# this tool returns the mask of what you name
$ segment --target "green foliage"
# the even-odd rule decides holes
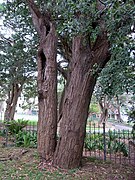
[[[134,60],[135,58],[134,49],[135,45],[134,36],[133,31],[134,33],[134,21],[132,17],[135,17],[135,8],[134,1],[130,0],[124,1],[110,1],[110,0],[106,2],[105,14],[106,14],[104,18],[106,19],[107,29],[111,47],[110,46],[111,54],[111,59],[107,64],[106,66],[99,75],[99,77],[98,81],[96,85],[96,92],[100,97],[103,96],[107,95],[109,98],[113,98],[117,95],[121,95],[126,92],[127,93],[135,93],[134,80],[135,82],[135,76],[134,72],[135,68],[135,64]]]
[[[99,113],[100,111],[98,104],[92,104],[91,102],[90,106],[90,110],[89,108],[90,113]]]
[[[113,131],[109,130],[108,137],[110,141],[114,141],[117,137],[118,139],[118,135],[119,134],[115,133],[115,131]]]
[[[0,46],[1,50],[0,55],[0,65],[1,63],[0,72],[0,98],[4,99],[5,97],[6,99],[9,94],[13,94],[11,92],[13,84],[18,84],[20,88],[21,86],[22,88],[24,84],[30,84],[31,81],[34,81],[35,77],[36,65],[36,51],[37,39],[36,41],[37,36],[33,34],[35,33],[35,32],[32,27],[32,23],[29,14],[28,8],[24,2],[16,1],[8,1],[2,4],[3,9],[0,9],[0,16],[4,18],[2,18],[3,23],[2,28],[3,29],[0,34]]]
[[[13,120],[9,122],[5,122],[5,124],[7,127],[9,132],[13,135],[18,134],[20,130],[21,132],[23,128],[27,126],[28,122],[28,121],[20,119],[19,119],[16,121]]]
[[[92,21],[93,21],[98,17],[96,7],[96,1],[94,0],[93,2],[91,1],[87,2],[89,1],[83,0],[74,2],[73,0],[64,1],[60,0],[58,0],[56,4],[56,11],[59,16],[61,20],[59,24],[58,25],[58,32],[61,34],[69,34],[69,37],[74,36],[74,35],[79,33],[80,34],[87,32],[85,31],[91,32],[92,28]],[[91,19],[90,17],[91,15]]]
[[[130,112],[129,110],[128,114],[129,118],[128,116],[129,122],[131,122],[135,123],[135,107],[133,106],[130,108]]]
[[[115,133],[117,132],[109,131],[107,135],[106,136],[106,148],[107,152],[114,153],[120,152],[124,154],[122,155],[126,157],[128,156],[128,147],[125,143],[120,141],[119,136],[119,135]],[[88,134],[87,132],[85,140],[85,148],[92,151],[101,150],[103,151],[104,149],[103,136],[104,135],[99,133],[97,134]]]
[[[107,139],[107,151],[112,152],[116,152],[114,153],[121,152],[122,152],[125,157],[129,156],[128,155],[128,147],[125,143],[120,141],[120,139],[119,134],[118,134],[114,131],[109,131]]]
[[[19,146],[24,147],[29,147],[33,148],[37,147],[37,133],[35,132],[23,131],[19,131],[16,135],[16,146],[21,147]]]
[[[85,142],[85,148],[92,151],[95,151],[96,149],[103,150],[104,146],[103,148],[103,138],[101,134],[92,134],[92,135],[87,133],[86,135]]]
[[[93,94],[91,100],[91,102],[89,108],[89,113],[100,113],[100,110],[98,102],[96,97],[94,93]]]
[[[0,128],[0,136],[5,137],[6,135],[6,131],[5,130],[1,130]]]

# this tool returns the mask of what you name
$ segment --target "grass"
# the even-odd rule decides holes
[[[27,149],[28,151],[27,153],[12,160],[2,161],[1,161],[3,157],[9,157],[13,154],[17,154],[21,149],[22,148],[0,148],[0,175],[0,180],[13,180],[11,179],[20,180],[18,179],[25,180],[91,180],[89,179],[96,180],[113,180],[117,179],[134,180],[135,178],[134,167],[130,166],[126,166],[117,164],[114,164],[110,162],[105,163],[100,160],[98,160],[95,158],[83,158],[82,164],[82,168],[78,169],[69,170],[57,169],[52,167],[48,168],[45,165],[44,168],[39,168],[39,160],[38,155],[36,149]]]

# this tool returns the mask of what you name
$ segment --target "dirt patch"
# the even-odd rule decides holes
[[[0,161],[0,170],[1,178],[2,180],[7,179],[12,179],[33,180],[37,180],[35,179],[42,180],[53,180],[57,179],[62,180],[60,179],[75,180],[81,179],[84,180],[103,180],[101,179],[110,180],[117,180],[121,179],[128,180],[134,180],[135,178],[135,167],[131,166],[115,164],[108,161],[104,164],[103,161],[92,158],[84,157],[82,163],[82,167],[78,169],[68,170],[57,169],[50,166],[45,166],[41,169],[40,167],[39,169],[40,161],[36,149],[20,148],[15,148],[11,147],[13,148],[0,148],[0,160],[8,158],[4,161]]]

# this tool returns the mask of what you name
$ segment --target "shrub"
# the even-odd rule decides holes
[[[85,148],[89,150],[97,150],[95,149],[103,150],[103,138],[101,134],[86,134],[85,143]]]
[[[118,141],[119,135],[118,137],[118,133],[117,135],[116,132],[109,131],[107,135],[106,133],[106,149],[108,153],[111,152],[109,153],[113,153],[120,152],[124,154],[122,155],[128,157],[128,148],[126,144],[124,142]],[[85,148],[92,151],[99,150],[104,150],[103,135],[104,134],[88,134],[87,132],[84,145]]]
[[[19,146],[24,147],[31,147],[32,148],[37,147],[37,133],[35,132],[23,131],[19,131],[18,135],[17,133],[16,136],[16,146],[21,147]]]
[[[0,132],[0,136],[5,137],[6,135],[6,130],[5,129],[1,129]]]
[[[23,128],[27,126],[28,122],[28,121],[21,119],[19,119],[16,121],[5,122],[6,127],[7,125],[8,130],[12,135],[17,134],[18,134],[19,131],[22,131]]]

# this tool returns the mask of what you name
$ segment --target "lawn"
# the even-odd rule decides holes
[[[54,179],[61,180],[114,180],[118,180],[122,179],[127,180],[134,180],[135,176],[134,167],[130,166],[122,165],[117,164],[117,165],[110,162],[103,163],[102,161],[94,159],[95,158],[83,158],[82,166],[83,167],[79,169],[69,170],[57,169],[52,167],[45,164],[42,166],[40,166],[40,162],[37,153],[36,149],[8,148],[0,148],[0,180],[13,180],[11,179],[20,180],[18,179],[25,180],[56,180]]]

